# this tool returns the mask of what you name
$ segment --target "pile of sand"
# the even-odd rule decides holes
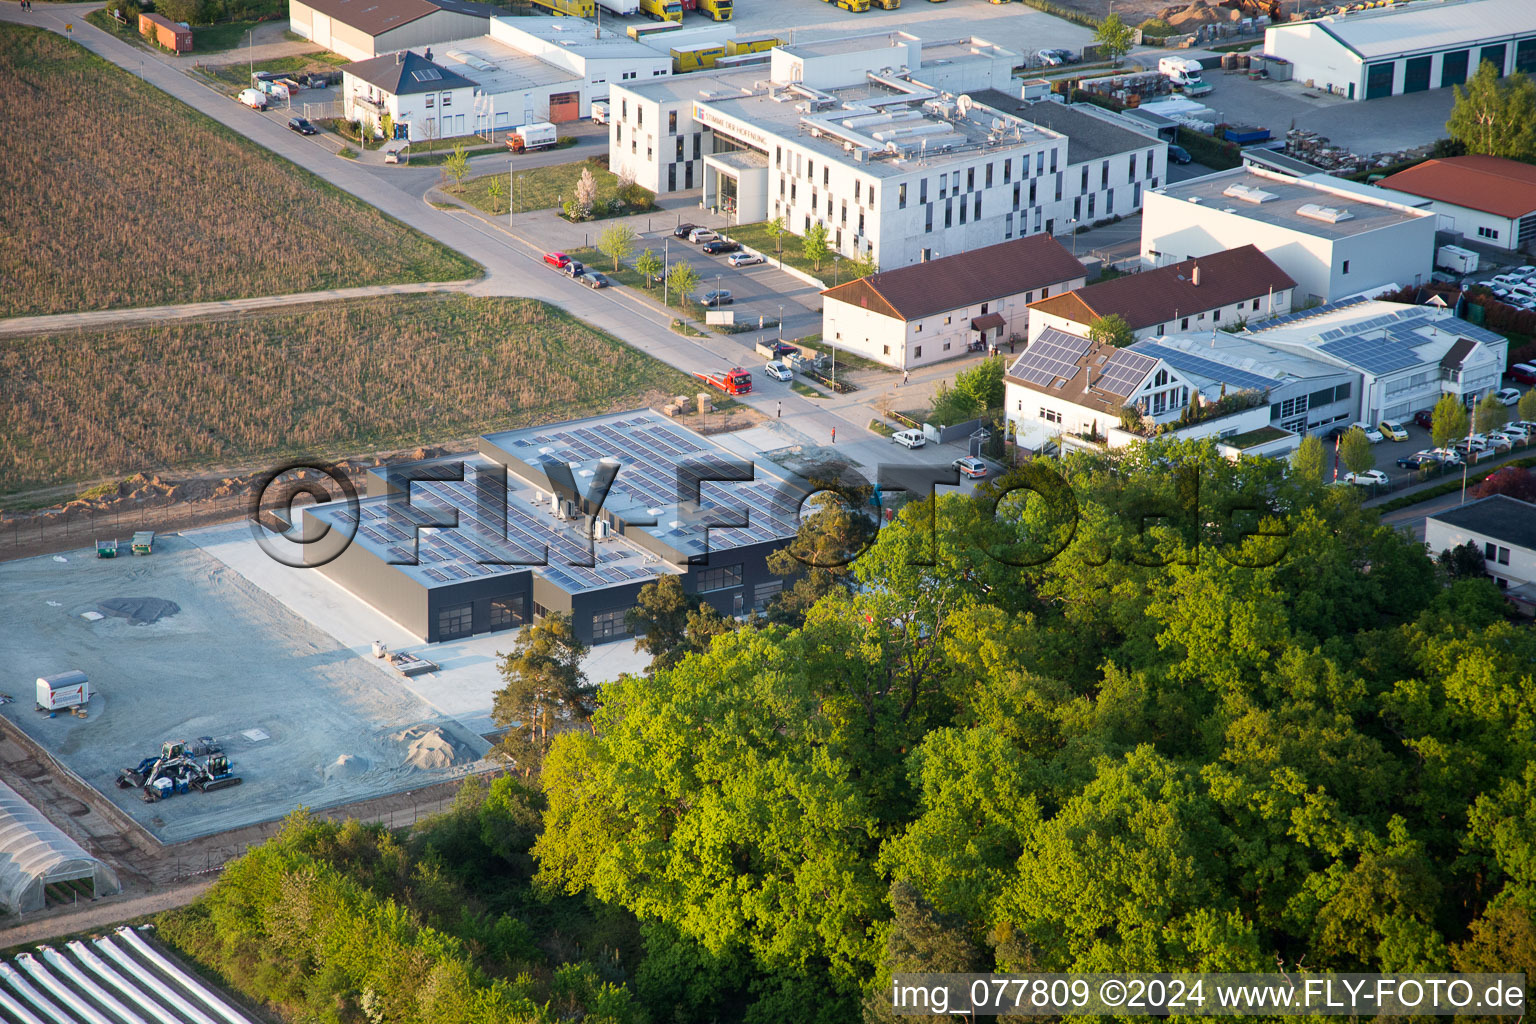
[[[1194,2],[1180,7],[1168,7],[1159,13],[1159,17],[1176,27],[1189,30],[1205,24],[1239,21],[1244,16],[1243,11],[1208,3],[1204,0],[1194,0]]]
[[[128,619],[130,624],[137,625],[152,623],[176,614],[180,611],[179,605],[171,601],[150,597],[120,597],[99,601],[93,609],[102,616],[110,616]]]
[[[343,754],[324,769],[323,776],[328,783],[348,779],[365,773],[369,768],[369,761],[355,755]]]
[[[422,770],[445,769],[459,763],[473,759],[473,755],[447,735],[441,727],[430,727],[416,726],[394,734],[391,739],[407,745],[406,763]]]

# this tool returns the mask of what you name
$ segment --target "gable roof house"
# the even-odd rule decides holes
[[[961,356],[968,351],[1005,344],[1012,335],[1024,336],[1028,326],[1028,304],[1037,298],[1081,287],[1087,278],[1083,264],[1050,235],[1037,234],[853,280],[823,291],[823,337],[843,348],[884,364],[904,369]]]
[[[1049,326],[1084,336],[1096,319],[1117,314],[1128,323],[1138,340],[1173,333],[1209,330],[1256,321],[1290,312],[1295,281],[1254,245],[1244,246],[1093,284],[1078,290],[1037,300],[1030,306],[1030,340]]]

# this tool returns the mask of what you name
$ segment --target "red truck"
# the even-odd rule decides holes
[[[727,371],[714,372],[695,371],[693,375],[702,381],[730,395],[740,395],[752,392],[752,380],[750,372],[738,366]]]

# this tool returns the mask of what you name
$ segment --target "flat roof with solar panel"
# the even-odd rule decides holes
[[[725,450],[649,409],[550,426],[494,433],[481,438],[481,455],[443,457],[390,467],[398,474],[420,474],[463,465],[463,481],[414,480],[407,502],[383,494],[360,501],[355,513],[340,503],[306,509],[306,516],[344,530],[357,523],[353,542],[428,589],[494,576],[531,571],[569,594],[628,584],[682,571],[711,554],[754,545],[781,545],[796,534],[803,485],[755,463],[746,465],[753,480],[716,480],[737,473]],[[618,471],[596,515],[568,496],[563,500],[547,470],[554,462],[568,465],[575,488],[585,499],[606,462]],[[482,497],[476,481],[506,469],[505,503]],[[700,479],[697,505],[679,494],[679,479]]]

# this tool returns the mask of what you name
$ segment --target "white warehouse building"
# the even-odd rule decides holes
[[[1459,85],[1472,76],[1484,60],[1494,64],[1501,76],[1518,71],[1536,72],[1536,4],[1528,0],[1421,0],[1412,4],[1273,26],[1266,29],[1265,52],[1291,61],[1294,80],[1351,99],[1369,99]]]
[[[1413,206],[1347,183],[1335,184],[1323,174],[1302,179],[1250,166],[1179,182],[1148,193],[1145,199],[1140,252],[1144,265],[1159,266],[1253,244],[1296,281],[1295,299],[1299,305],[1313,298],[1326,303],[1353,295],[1424,283],[1431,275],[1438,219],[1426,201],[1413,196]]]
[[[687,75],[648,85],[614,86],[610,114],[610,167],[660,194],[701,189],[701,206],[722,210],[739,224],[782,217],[788,230],[801,235],[817,222],[826,227],[833,250],[848,257],[869,253],[888,270],[1037,233],[1066,233],[1073,224],[1133,213],[1166,176],[1166,144],[1138,122],[1094,109],[1035,103],[1038,112],[988,105],[987,96],[1007,96],[1018,55],[976,38],[930,44],[901,31],[775,48],[768,68],[722,75]],[[1044,127],[1058,117],[1089,126],[1081,141],[1066,129]]]

